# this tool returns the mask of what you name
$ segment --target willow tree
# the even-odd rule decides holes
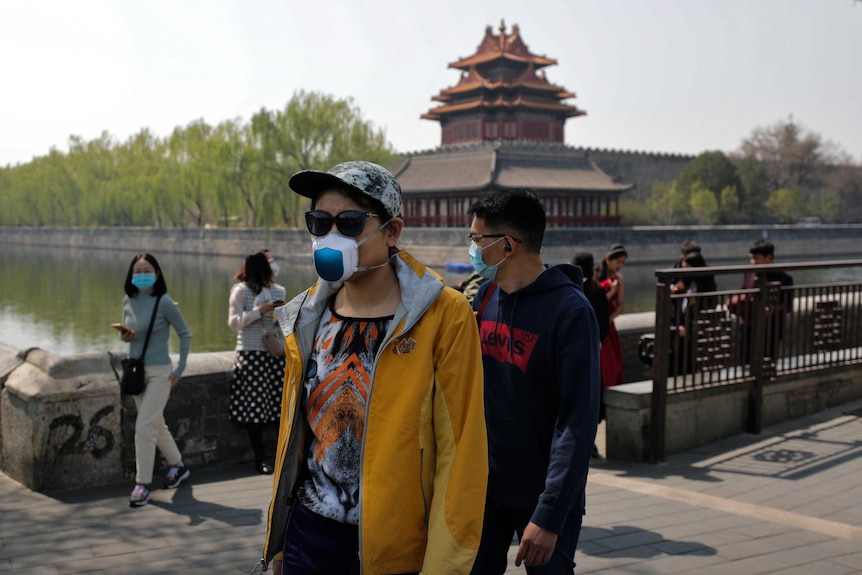
[[[287,182],[291,174],[299,170],[310,169],[324,170],[343,161],[361,159],[384,165],[391,164],[396,156],[385,136],[385,132],[366,120],[350,98],[340,99],[321,93],[300,91],[294,95],[282,110],[273,112],[263,109],[252,118],[252,130],[261,146],[262,169],[270,175],[267,200],[273,200],[273,207],[279,209],[283,223],[294,226],[299,225],[301,211],[300,198],[289,192]]]
[[[396,158],[383,132],[364,119],[352,101],[312,92],[298,92],[281,111],[259,110],[247,124],[238,119],[225,121],[213,127],[201,119],[175,128],[168,138],[158,138],[146,127],[119,144],[107,131],[91,141],[72,135],[67,155],[55,150],[26,164],[0,169],[0,223],[7,225],[121,225],[174,226],[242,223],[247,226],[300,225],[302,208],[300,200],[287,186],[289,176],[300,169],[325,169],[343,160],[362,159],[388,165]]]

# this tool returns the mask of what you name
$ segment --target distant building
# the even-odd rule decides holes
[[[467,226],[470,222],[465,210],[479,197],[494,190],[521,187],[534,189],[544,201],[550,227],[589,226],[616,226],[620,223],[619,196],[633,185],[616,182],[593,163],[586,152],[564,145],[564,124],[568,118],[586,115],[585,111],[564,102],[575,95],[548,81],[542,68],[557,64],[556,60],[532,54],[522,40],[516,24],[508,35],[502,22],[497,35],[489,26],[475,54],[448,65],[463,72],[457,86],[444,89],[432,99],[441,103],[421,117],[440,122],[442,130],[441,146],[436,150],[408,155],[395,174],[402,186],[404,219],[407,225],[432,227]]]

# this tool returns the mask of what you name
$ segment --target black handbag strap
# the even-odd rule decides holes
[[[161,298],[163,294],[160,294],[157,298],[152,314],[150,322],[148,328],[143,349],[140,358],[142,360],[145,356],[146,352],[151,335],[154,323],[158,309]]]

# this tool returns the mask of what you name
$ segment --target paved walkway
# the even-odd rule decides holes
[[[670,458],[662,465],[636,465],[597,461],[589,477],[588,510],[577,555],[578,573],[652,574],[679,573],[747,575],[765,573],[830,575],[862,572],[862,402],[855,403],[766,429],[762,436],[742,435]],[[248,573],[261,553],[266,508],[270,494],[270,478],[251,474],[249,468],[194,469],[189,482],[176,491],[157,490],[149,507],[131,510],[126,502],[131,486],[121,485],[86,489],[49,496],[31,492],[0,473],[0,573],[63,574]],[[513,566],[508,573],[523,573]]]

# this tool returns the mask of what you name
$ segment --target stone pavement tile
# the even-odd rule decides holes
[[[699,570],[725,561],[713,552],[706,554],[696,554],[698,553],[665,556],[639,563],[631,572],[640,574],[642,573],[673,574]]]
[[[770,501],[791,501],[798,497],[798,490],[793,489],[791,485],[785,485],[780,481],[772,481],[763,485],[732,497],[734,500],[748,503],[759,504]]]
[[[691,508],[667,513],[662,513],[650,517],[638,519],[638,524],[642,529],[658,530],[699,523],[705,519],[705,514],[703,509],[697,508]]]
[[[815,501],[796,501],[797,505],[791,504],[786,507],[796,513],[817,517],[835,519],[830,517],[833,514],[852,507],[859,503],[859,496],[843,494],[835,494],[831,482],[829,491],[833,491],[832,496],[826,495]],[[770,502],[771,505],[777,507],[779,502]]]
[[[577,548],[577,552],[582,553],[588,555],[599,555],[610,550],[603,546],[598,542],[588,541],[583,541],[579,540]]]
[[[723,532],[730,533],[733,528],[749,525],[760,522],[759,520],[747,517],[723,513],[709,509],[701,509],[701,520],[693,522],[687,522],[680,525],[670,526],[660,530],[667,539]]]
[[[780,573],[782,569],[786,569],[792,566],[773,556],[759,556],[757,557],[750,557],[727,563],[717,563],[713,565],[694,569],[688,572],[698,575],[754,575]],[[817,575],[813,573],[810,575]]]
[[[241,549],[218,551],[205,554],[186,555],[184,558],[192,572],[201,572],[207,569],[214,573],[240,573],[245,574],[251,571],[259,562],[260,548],[256,546],[252,549]]]
[[[650,531],[639,530],[629,533],[605,537],[594,541],[596,543],[609,550],[615,550],[626,549],[660,542],[664,540],[660,534]]]
[[[779,536],[789,543],[787,543],[787,548],[817,544],[822,547],[830,549],[829,554],[835,553],[835,549],[832,543],[838,540],[829,535],[820,532],[801,529],[799,530],[785,532]],[[839,541],[851,541],[842,539]]]
[[[830,550],[823,546],[818,544],[810,544],[786,549],[780,553],[783,561],[787,561],[791,564],[798,565],[804,565],[818,561],[834,560],[836,557]],[[816,573],[813,569],[811,572]]]
[[[579,539],[579,544],[585,542],[599,540],[611,536],[635,532],[641,529],[633,525],[613,526],[609,528],[583,524]]]
[[[650,543],[650,546],[658,550],[667,555],[716,555],[716,549],[700,541],[691,540],[689,541],[677,541],[664,539],[656,543]]]
[[[862,510],[858,506],[856,507],[833,513],[823,518],[835,522],[849,525],[862,526]]]
[[[577,573],[579,574],[599,571],[603,569],[609,569],[613,572],[626,572],[626,567],[632,565],[639,564],[644,561],[664,556],[661,552],[646,545],[638,546],[610,551],[596,555],[584,555],[583,560],[579,560],[576,553]],[[510,553],[510,557],[514,558],[514,554]]]
[[[782,550],[780,546],[775,544],[758,540],[749,540],[721,546],[717,551],[721,556],[735,562],[741,559],[756,557],[776,552]]]
[[[862,542],[845,539],[836,539],[838,538],[827,541],[823,541],[823,545],[827,548],[833,551],[833,556],[850,555],[858,553],[862,553]]]
[[[649,505],[645,505],[640,507],[630,508],[615,506],[603,508],[599,513],[593,512],[590,516],[590,523],[597,525],[607,525],[631,523],[637,521],[654,517],[673,513],[677,511],[684,511],[688,509],[687,504],[672,502],[656,498],[651,501]]]
[[[606,486],[596,483],[591,483],[588,479],[586,501],[588,510],[592,507],[600,505],[613,504],[620,504],[627,502],[638,501],[642,496],[636,493],[619,489],[614,487]]]
[[[862,549],[858,552],[833,557],[831,561],[843,566],[851,567],[859,572],[862,572]]]
[[[789,532],[793,532],[797,530],[784,524],[762,521],[755,523],[738,527],[733,530],[743,534],[752,539],[768,538],[774,535],[782,536]],[[800,525],[799,529],[804,528]]]
[[[155,558],[148,554],[138,553],[137,554],[96,559],[91,565],[81,562],[65,562],[60,565],[60,573],[66,575],[86,573],[88,569],[93,570],[101,569],[106,573],[121,573],[125,575],[150,575],[179,573],[188,570],[188,564],[180,558]]]
[[[656,530],[663,533],[684,534],[701,531],[707,528],[710,522],[725,516],[715,511],[691,506],[687,509],[669,511],[668,513],[638,520],[637,525],[644,529]]]
[[[822,560],[802,565],[788,568],[775,572],[781,575],[846,575],[859,572],[855,568],[844,566],[828,560]]]
[[[8,573],[25,573],[28,575],[60,575],[58,569],[54,565],[42,563],[44,564],[28,566],[25,572],[19,569],[11,569]],[[5,572],[4,570],[0,569],[0,572]]]
[[[19,537],[17,538],[6,538],[0,539],[0,560],[13,559],[20,556],[45,553],[49,551],[49,544],[46,542],[29,543],[26,537]],[[26,533],[26,531],[22,531],[14,530],[19,533]],[[7,527],[4,522],[4,529]]]

